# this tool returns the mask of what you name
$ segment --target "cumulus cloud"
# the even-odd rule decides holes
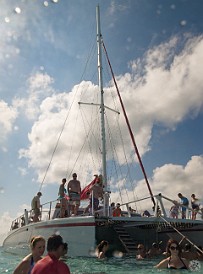
[[[1,100],[0,101],[0,133],[1,131],[0,140],[0,144],[4,142],[9,133],[11,133],[13,128],[13,125],[18,114],[17,110],[12,106],[9,106],[5,101]]]
[[[6,238],[8,231],[10,231],[11,226],[14,219],[14,217],[11,217],[9,212],[4,212],[2,216],[0,216],[0,247],[2,244],[4,239]],[[23,204],[19,206],[19,211],[16,215],[15,218],[19,218],[18,217],[23,215],[25,209],[30,210],[31,205]]]
[[[143,60],[131,62],[132,72],[117,77],[117,81],[127,112],[132,128],[135,133],[135,137],[141,156],[151,149],[149,143],[151,139],[153,126],[158,125],[170,130],[175,129],[184,119],[196,117],[202,109],[203,101],[203,85],[201,73],[203,69],[203,64],[197,61],[203,59],[203,36],[189,38],[178,52],[179,40],[175,37],[168,42],[148,51]],[[44,176],[47,166],[49,166],[49,172],[47,176],[47,182],[59,181],[62,176],[71,174],[72,170],[81,170],[87,168],[88,171],[82,181],[92,176],[91,172],[99,172],[98,166],[101,166],[101,145],[96,139],[99,135],[100,127],[95,125],[99,120],[99,108],[94,106],[88,106],[78,105],[78,101],[91,102],[98,102],[98,87],[89,82],[83,82],[79,85],[74,87],[71,91],[59,94],[52,94],[48,92],[50,96],[44,99],[38,107],[38,120],[34,123],[31,131],[29,135],[30,146],[20,150],[20,157],[28,158],[30,167],[35,168],[40,182]],[[121,154],[121,150],[125,147],[128,160],[132,162],[132,149],[127,147],[131,141],[128,135],[123,117],[118,118],[118,115],[106,110],[106,114],[110,115],[111,119],[106,120],[107,130],[107,136],[111,135],[110,140],[107,140],[108,153],[110,149],[118,149],[117,154],[107,154],[108,160],[113,158],[125,165],[126,158],[120,160],[116,158]],[[105,97],[109,107],[121,110],[114,94],[112,97],[113,89],[110,82],[110,87],[105,89]],[[114,132],[116,124],[119,118],[120,130],[123,134],[122,139],[122,145],[118,144],[117,136],[119,132]],[[48,84],[44,86],[50,91],[49,85],[52,81],[47,74],[46,78]],[[78,158],[83,159],[83,164],[77,162]],[[94,132],[92,139],[89,136]],[[60,139],[59,145],[55,142]],[[89,117],[91,122],[87,122]],[[89,157],[93,159],[88,160]]]
[[[80,94],[81,90],[91,90],[86,92],[86,101],[89,98],[92,91],[96,91],[96,87],[89,82],[84,82],[78,87],[74,87],[73,91],[69,93],[57,94],[51,97],[46,98],[42,103],[40,107],[41,113],[38,120],[34,125],[29,135],[30,147],[27,149],[20,150],[19,157],[25,157],[29,159],[29,165],[37,170],[39,175],[39,180],[42,178],[54,151],[55,153],[53,161],[50,167],[50,175],[48,175],[48,179],[52,182],[58,181],[61,176],[64,176],[68,169],[71,173],[71,168],[67,166],[69,165],[73,167],[78,155],[77,149],[82,146],[85,141],[86,136],[85,135],[84,126],[82,126],[82,118],[78,116],[79,107],[78,102],[80,99]],[[60,137],[60,141],[56,149],[56,142]],[[72,158],[69,158],[71,150]],[[94,109],[98,112],[98,107]],[[89,115],[92,113],[89,110]],[[63,123],[67,120],[66,124]],[[73,105],[70,103],[73,102]]]
[[[0,242],[0,246],[1,246],[3,241],[6,236],[7,233],[10,229],[11,224],[13,219],[10,216],[8,212],[4,212],[2,216],[0,218],[0,236],[1,234],[0,240],[1,238]]]
[[[203,192],[202,188],[203,174],[203,156],[192,156],[185,166],[181,165],[170,164],[166,164],[153,170],[153,175],[149,180],[152,191],[154,195],[158,195],[160,193],[164,196],[172,200],[180,201],[177,195],[180,192],[190,200],[191,198],[191,194],[194,193],[199,200],[199,201],[203,206]],[[146,209],[152,212],[152,202],[149,193],[148,189],[144,180],[140,180],[136,185],[133,191],[128,191],[128,197],[124,188],[120,188],[123,195],[123,203],[126,203],[130,201],[134,201],[136,199],[141,199],[146,197],[150,197],[148,199],[134,205],[134,202],[131,206],[137,207],[138,212],[142,212]],[[111,196],[112,201],[120,201],[119,193],[113,192]],[[168,211],[172,204],[163,198],[164,205]]]
[[[47,97],[53,93],[53,90],[51,86],[53,84],[53,80],[49,75],[42,73],[38,72],[30,76],[27,82],[27,97],[21,98],[15,98],[13,101],[13,105],[20,110],[23,111],[27,118],[28,119],[32,120],[37,118],[37,117],[40,112],[40,104],[43,99]]]

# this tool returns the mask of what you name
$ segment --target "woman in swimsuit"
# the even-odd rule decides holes
[[[146,258],[148,254],[146,252],[145,248],[143,244],[138,244],[137,249],[136,259],[138,260],[142,260]]]
[[[108,241],[102,240],[97,247],[97,258],[101,259],[106,258],[106,253],[109,247],[109,245]]]
[[[186,259],[181,257],[181,249],[179,244],[176,240],[170,239],[167,244],[167,246],[166,251],[168,255],[169,253],[169,257],[163,260],[158,264],[154,267],[160,269],[162,268],[175,269],[188,269],[189,265],[189,263]]]
[[[41,236],[37,236],[32,238],[30,244],[31,250],[31,254],[27,255],[19,264],[14,271],[13,274],[30,274],[32,269],[33,268],[35,263],[41,259],[43,254],[45,250],[45,239]]]

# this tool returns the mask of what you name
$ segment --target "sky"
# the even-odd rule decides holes
[[[203,2],[199,0],[194,1],[188,0],[104,0],[100,1],[88,0],[51,0],[47,1],[9,0],[1,0],[0,19],[0,148],[0,234],[5,234],[9,229],[12,220],[23,213],[25,208],[30,209],[30,200],[40,189],[43,193],[41,203],[57,199],[59,185],[63,177],[71,178],[72,171],[77,172],[82,187],[88,184],[95,173],[99,173],[100,160],[96,161],[97,156],[101,158],[99,146],[92,143],[95,150],[94,159],[91,163],[87,160],[90,153],[85,149],[81,155],[76,153],[88,137],[82,130],[82,120],[87,117],[97,117],[98,109],[82,106],[83,117],[78,119],[78,101],[90,102],[93,95],[96,103],[98,98],[95,11],[98,3],[100,6],[102,35],[134,134],[153,194],[163,193],[167,197],[178,200],[177,193],[181,192],[189,198],[193,192],[199,199],[203,199],[203,151],[202,147],[203,133],[203,82],[202,78],[203,64]],[[126,192],[128,199],[132,200],[135,192],[138,199],[149,195],[143,177],[138,169],[138,163],[133,170],[132,163],[134,158],[132,148],[127,148],[130,142],[122,117],[120,117],[120,127],[132,175],[132,185],[124,187],[124,181],[112,174],[109,187],[112,192],[112,200],[119,201],[119,192]],[[118,111],[122,112],[116,101],[109,73],[105,72],[104,80],[106,103],[109,107],[114,108],[113,100]],[[78,155],[83,159],[83,164],[75,163]],[[122,146],[115,142],[115,145],[121,155]],[[117,163],[126,168],[124,158]],[[112,130],[116,119],[108,130]],[[105,69],[107,62],[103,62]],[[110,157],[107,163],[111,163]]]

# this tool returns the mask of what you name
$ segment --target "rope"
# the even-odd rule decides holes
[[[53,150],[50,161],[47,167],[43,178],[39,188],[39,191],[41,191],[43,185],[52,162],[56,151],[60,140],[66,124],[67,120],[69,116],[69,114],[74,102],[79,89],[80,85],[78,85],[72,102],[70,105],[70,107],[67,113],[67,115],[61,129],[60,133]],[[95,45],[92,40],[90,43],[92,43],[92,46],[90,46],[90,50],[87,56],[85,66],[83,70],[83,72],[80,78],[79,83],[81,83],[83,78],[84,78],[85,72],[87,71],[87,67],[89,63],[92,58],[92,53],[96,51],[95,50],[96,45]],[[93,33],[93,29],[92,27],[92,31]],[[93,38],[93,35],[92,36]]]
[[[109,59],[108,56],[106,48],[104,44],[104,42],[102,42],[103,48],[105,52],[108,63],[112,74],[113,80],[113,81],[115,85],[120,102],[126,122],[131,138],[139,163],[147,185],[151,197],[151,201],[152,200],[154,207],[156,203],[155,202],[153,194],[149,183],[145,169],[142,162],[140,154],[137,147],[133,133],[127,116],[122,99],[118,88],[117,82],[116,82],[112,67]]]
[[[160,216],[168,225],[174,229],[177,233],[183,237],[183,239],[187,240],[188,242],[200,252],[203,254],[203,251],[196,245],[185,236],[177,229],[169,222],[164,218],[165,217]]]

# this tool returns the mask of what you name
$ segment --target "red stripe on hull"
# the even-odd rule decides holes
[[[56,224],[46,225],[38,226],[34,229],[48,228],[59,227],[75,227],[84,226],[82,227],[87,226],[85,227],[90,226],[95,226],[95,223],[72,223],[70,224]]]

